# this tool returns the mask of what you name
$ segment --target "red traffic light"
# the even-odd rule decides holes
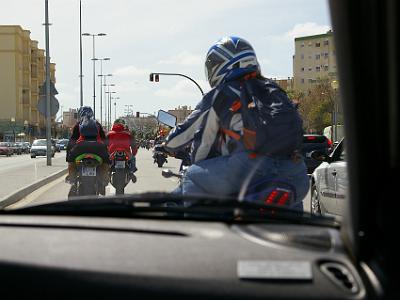
[[[155,82],[159,82],[159,74],[155,74]]]

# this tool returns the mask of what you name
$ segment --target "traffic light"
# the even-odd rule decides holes
[[[139,118],[140,116],[140,112],[136,112],[136,118]]]
[[[153,82],[154,80],[154,74],[152,73],[150,73],[150,81]]]
[[[155,74],[155,82],[159,82],[159,74]]]

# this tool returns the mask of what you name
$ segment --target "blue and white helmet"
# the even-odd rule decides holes
[[[216,42],[209,50],[206,57],[205,69],[207,78],[212,88],[225,81],[237,78],[252,72],[259,72],[260,69],[255,52],[251,45],[245,40],[239,37],[229,36],[231,37],[225,37]]]
[[[94,113],[93,112],[92,108],[88,106],[84,106],[80,108],[79,108],[78,112],[79,120],[82,121],[84,119],[89,119],[93,118]]]

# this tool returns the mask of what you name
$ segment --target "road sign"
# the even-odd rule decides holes
[[[58,94],[58,92],[55,87],[54,83],[51,80],[50,83],[50,95],[54,95],[53,96]],[[42,86],[41,86],[39,91],[39,95],[46,95],[46,81],[45,81]]]
[[[55,116],[57,113],[59,109],[59,103],[55,96],[51,96],[50,99],[50,114],[51,116]],[[38,102],[37,108],[42,115],[47,116],[46,111],[46,96],[41,96]]]

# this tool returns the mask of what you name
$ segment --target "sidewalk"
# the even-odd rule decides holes
[[[27,155],[15,159],[12,166],[2,166],[0,163],[0,183],[1,187],[0,192],[0,200],[6,196],[39,180],[46,178],[55,173],[67,168],[67,164],[65,161],[65,152],[56,153],[56,157],[52,161],[52,166],[46,166],[46,157],[43,157],[32,159]]]

